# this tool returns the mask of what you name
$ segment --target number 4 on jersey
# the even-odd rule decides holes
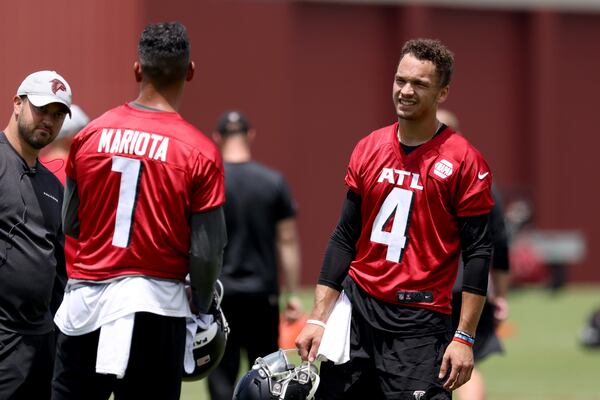
[[[399,263],[407,241],[406,232],[410,215],[413,192],[405,189],[397,188],[393,188],[384,201],[374,221],[371,233],[370,241],[388,246],[386,260]],[[392,221],[391,231],[385,230],[391,219]]]

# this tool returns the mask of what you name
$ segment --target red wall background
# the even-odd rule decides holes
[[[483,152],[493,169],[496,183],[505,194],[522,193],[532,198],[538,228],[580,230],[585,234],[588,246],[587,259],[569,269],[571,281],[600,281],[600,225],[596,208],[600,198],[594,164],[600,139],[596,131],[596,89],[600,87],[600,15],[545,11],[519,11],[379,5],[351,5],[281,1],[172,0],[90,1],[58,0],[52,3],[11,2],[4,5],[0,30],[0,47],[4,53],[0,89],[6,100],[1,108],[10,116],[11,97],[26,74],[41,69],[54,69],[66,77],[74,90],[74,101],[93,117],[111,107],[134,98],[138,90],[131,73],[139,34],[145,23],[180,19],[189,29],[197,71],[196,78],[188,85],[181,114],[205,132],[210,132],[221,111],[236,107],[247,113],[259,134],[254,151],[257,159],[284,172],[298,203],[304,264],[303,282],[314,283],[328,238],[337,220],[345,189],[343,181],[347,160],[355,143],[372,130],[395,121],[390,89],[402,42],[414,36],[438,37],[456,53],[456,68],[447,107],[459,115],[463,132]]]

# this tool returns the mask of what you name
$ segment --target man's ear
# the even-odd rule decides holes
[[[189,63],[186,75],[186,81],[190,81],[193,79],[195,71],[195,64],[193,61],[189,61],[191,62]]]
[[[23,107],[23,106],[25,102],[24,101],[20,96],[16,95],[15,95],[13,99],[13,111],[16,118],[22,111]]]
[[[447,98],[449,93],[449,85],[447,85],[441,89],[438,98],[438,104],[441,104],[446,101]]]
[[[138,82],[138,83],[142,81],[142,69],[141,64],[137,61],[135,61],[133,65],[133,69],[136,82]]]

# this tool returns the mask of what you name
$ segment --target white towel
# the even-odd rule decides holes
[[[101,327],[98,342],[96,368],[96,372],[100,374],[114,374],[119,379],[123,378],[127,367],[130,353],[132,335],[134,326],[135,314],[132,313],[105,324]]]
[[[352,309],[350,301],[342,290],[329,317],[326,326],[317,355],[323,357],[337,364],[343,364],[349,360],[351,313]]]
[[[189,374],[193,372],[195,368],[195,360],[193,354],[193,345],[195,336],[198,330],[202,331],[208,329],[214,321],[214,316],[211,314],[201,314],[187,319],[186,328],[187,329],[186,338],[186,344],[184,358],[184,371]]]

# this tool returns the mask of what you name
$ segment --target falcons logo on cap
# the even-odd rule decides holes
[[[54,79],[49,82],[52,84],[51,89],[54,94],[61,90],[66,92],[67,91],[66,87],[64,83],[57,79]]]

